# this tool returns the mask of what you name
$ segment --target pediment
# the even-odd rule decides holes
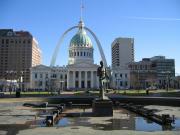
[[[33,67],[32,66],[31,70],[49,70],[52,69],[48,66],[44,65],[38,65]]]

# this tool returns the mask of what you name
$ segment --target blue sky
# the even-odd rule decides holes
[[[84,0],[84,6],[83,19],[86,26],[90,28],[95,32],[101,43],[109,66],[111,63],[111,44],[116,37],[133,37],[135,40],[135,60],[138,61],[145,57],[151,57],[157,55],[163,55],[169,58],[174,58],[176,61],[176,72],[180,74],[180,59],[179,61],[180,53],[180,0]],[[80,6],[81,0],[0,0],[0,28],[12,28],[15,30],[26,30],[31,32],[38,41],[43,54],[43,64],[49,65],[50,63],[53,52],[62,33],[70,27],[76,25],[80,18]],[[67,65],[68,48],[70,40],[77,30],[74,30],[66,36],[62,45],[61,46],[56,65]],[[95,63],[99,63],[100,56],[95,43],[93,40],[95,51],[94,55]]]

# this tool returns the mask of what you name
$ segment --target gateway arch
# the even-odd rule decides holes
[[[103,62],[105,67],[107,67],[107,63],[102,47],[100,42],[95,34],[92,30],[87,27],[84,26],[82,21],[81,20],[78,26],[74,26],[66,30],[62,35],[59,40],[57,45],[55,49],[52,57],[50,66],[52,67],[55,66],[56,61],[60,47],[62,43],[64,38],[68,33],[68,32],[72,31],[72,30],[77,28],[82,27],[90,33],[94,39],[98,47],[99,52],[101,57],[101,59]]]

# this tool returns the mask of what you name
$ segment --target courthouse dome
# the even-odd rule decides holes
[[[79,29],[77,33],[73,36],[70,42],[70,47],[92,47],[92,43],[90,38],[86,33],[85,29],[83,27],[83,22],[80,21],[79,25]]]

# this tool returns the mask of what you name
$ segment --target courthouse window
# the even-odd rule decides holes
[[[37,73],[35,73],[35,78],[37,78]]]
[[[76,78],[78,78],[78,72],[76,72]]]

